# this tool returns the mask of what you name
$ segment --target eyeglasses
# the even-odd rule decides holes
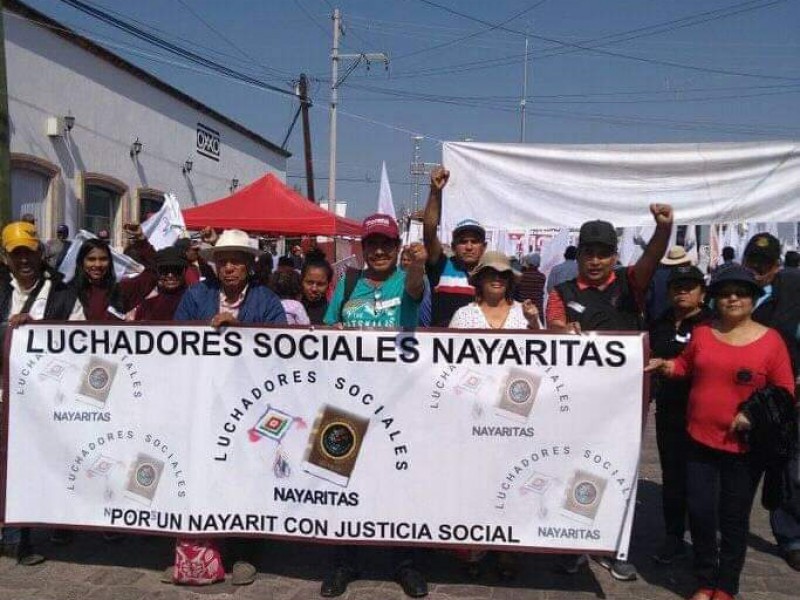
[[[184,268],[174,265],[166,265],[157,267],[157,272],[159,276],[163,276],[170,275],[180,276],[184,272]]]

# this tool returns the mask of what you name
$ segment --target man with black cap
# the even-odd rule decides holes
[[[557,286],[548,296],[547,317],[548,328],[579,333],[583,330],[641,330],[645,294],[654,273],[667,248],[671,232],[673,219],[671,206],[666,204],[651,204],[650,210],[656,222],[656,229],[643,254],[634,266],[623,269],[615,269],[618,258],[617,249],[617,235],[612,223],[598,220],[584,223],[580,229],[577,259],[578,265],[578,277]]]
[[[423,239],[428,256],[427,273],[432,291],[432,315],[431,326],[447,328],[456,310],[470,303],[474,298],[474,289],[469,283],[468,274],[478,263],[486,248],[486,231],[476,220],[468,219],[460,221],[452,232],[452,248],[455,256],[449,257],[445,254],[437,232],[441,214],[442,193],[449,179],[449,171],[438,165],[431,173],[430,191],[423,219]]]
[[[752,316],[755,321],[777,330],[787,345],[796,380],[800,382],[800,271],[780,268],[781,244],[776,237],[768,233],[758,233],[749,240],[743,253],[743,265],[754,272],[756,280],[764,292],[758,300]],[[774,535],[789,566],[800,571],[800,463],[800,457],[795,457],[792,471],[796,477],[793,483],[793,496],[787,505],[771,512],[771,523]]]
[[[656,403],[656,436],[662,475],[662,506],[666,535],[663,543],[653,557],[657,563],[669,564],[686,553],[685,535],[688,511],[687,496],[687,463],[689,439],[686,429],[686,416],[691,382],[687,379],[671,379],[654,375],[651,390]],[[649,327],[651,354],[653,358],[671,359],[677,357],[690,341],[694,327],[708,321],[711,315],[705,303],[706,286],[703,274],[697,267],[690,265],[671,266],[666,283],[668,308]]]
[[[667,204],[651,204],[650,211],[656,223],[656,229],[639,260],[632,267],[615,269],[618,260],[616,231],[611,223],[599,220],[585,222],[580,228],[577,260],[579,273],[576,278],[558,285],[549,293],[546,314],[547,328],[567,332],[629,330],[638,330],[642,328],[645,295],[656,268],[666,251],[670,238],[673,221],[672,207]],[[636,579],[637,571],[630,562],[601,557],[597,561],[610,571],[614,578],[627,581]],[[586,560],[583,555],[563,565],[566,572],[575,573]]]

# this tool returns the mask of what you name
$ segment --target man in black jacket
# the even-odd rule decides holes
[[[0,273],[0,334],[4,334],[7,327],[20,325],[31,320],[49,319],[56,320],[83,320],[83,312],[73,289],[63,283],[58,273],[48,270],[44,261],[43,247],[36,233],[35,225],[22,221],[9,223],[2,229],[2,247],[8,269]],[[2,530],[2,554],[14,556],[21,565],[33,566],[46,560],[43,556],[34,552],[30,539],[30,530],[9,527]]]
[[[750,239],[744,251],[743,265],[755,272],[757,281],[764,291],[753,313],[753,319],[762,324],[774,328],[780,333],[787,345],[796,378],[800,377],[800,272],[780,268],[781,245],[778,239],[767,233],[758,233]],[[795,478],[793,485],[793,497],[789,503],[770,512],[773,533],[787,563],[794,569],[800,571],[800,474],[798,474],[800,457],[795,457],[792,467]]]

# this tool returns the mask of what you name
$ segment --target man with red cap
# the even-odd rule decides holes
[[[419,243],[411,244],[407,251],[410,259],[404,270],[397,267],[401,241],[395,218],[384,214],[374,214],[364,220],[361,240],[366,268],[362,271],[351,270],[339,280],[323,321],[329,325],[340,324],[346,327],[413,328],[418,324],[418,311],[424,292],[424,267],[427,256],[423,245]],[[323,578],[320,592],[323,597],[335,597],[344,594],[350,582],[357,578],[357,552],[354,546],[337,547],[333,568]],[[427,583],[408,552],[398,552],[396,574],[396,580],[409,597],[422,597],[428,594]]]

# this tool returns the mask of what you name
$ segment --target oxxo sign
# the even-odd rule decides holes
[[[220,145],[221,147],[220,133],[200,123],[197,123],[196,138],[196,147],[198,153],[219,162],[220,154]]]

